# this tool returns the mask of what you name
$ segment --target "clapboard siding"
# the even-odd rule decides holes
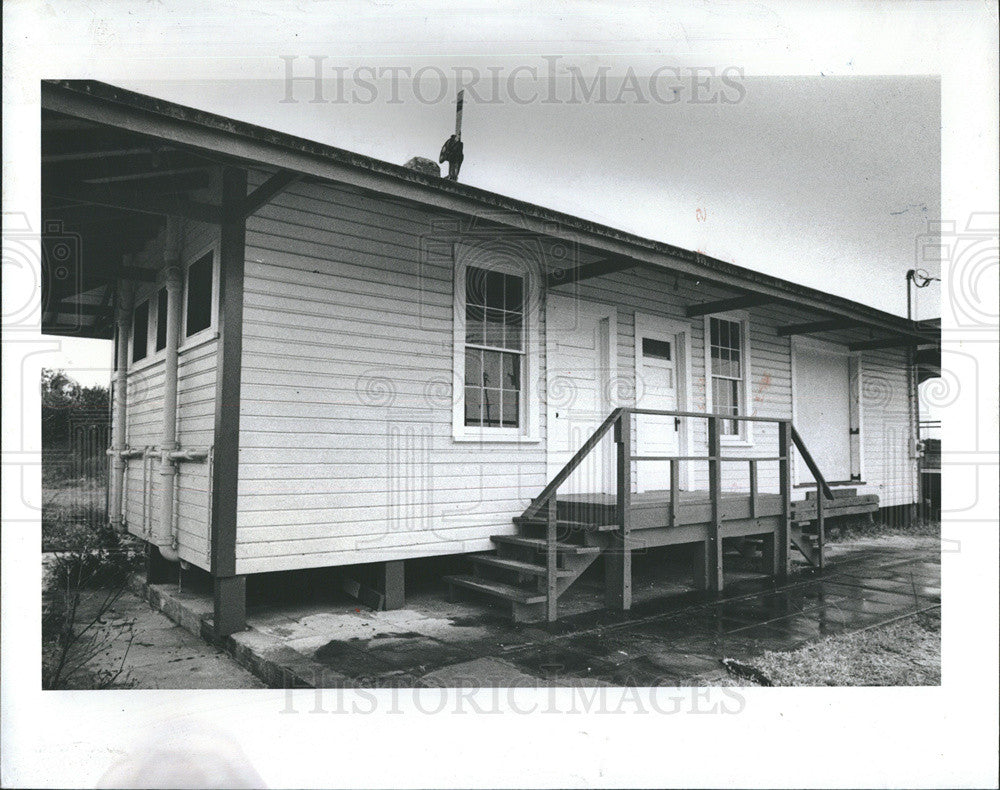
[[[421,249],[437,218],[427,211],[386,200],[374,200],[342,188],[298,183],[261,210],[248,223],[244,318],[237,571],[244,572],[349,563],[486,549],[491,534],[512,528],[510,520],[545,483],[545,451],[540,443],[486,445],[455,443],[452,437],[452,342],[453,278],[451,257],[431,256]]]
[[[452,436],[453,363],[452,359],[453,261],[430,243],[440,215],[402,201],[369,197],[347,187],[297,183],[249,219],[247,235],[236,571],[247,573],[465,552],[489,548],[489,535],[512,530],[510,521],[545,484],[545,316],[540,318],[541,443],[456,443]],[[690,411],[705,410],[704,317],[686,318],[686,306],[727,297],[732,293],[662,271],[636,268],[553,290],[617,307],[617,365],[615,390],[622,406],[634,403],[636,312],[661,316],[689,326]],[[909,426],[903,354],[877,352],[864,355],[862,424],[866,477],[886,505],[913,500],[913,465],[899,436]],[[750,410],[755,416],[790,419],[792,412],[791,340],[777,335],[777,327],[811,317],[793,307],[770,305],[748,309],[751,375]],[[777,426],[757,423],[750,444],[726,444],[726,455],[762,457],[778,455]],[[723,465],[723,488],[744,491],[748,483],[747,463]],[[762,462],[759,473],[761,491],[778,491],[778,463]],[[706,422],[691,420],[691,453],[707,452]],[[691,486],[707,489],[707,463],[692,465]]]
[[[214,444],[217,344],[215,337],[211,336],[187,347],[182,336],[178,364],[177,440],[183,449],[208,449]],[[206,570],[210,567],[208,514],[210,491],[207,463],[183,462],[178,465],[175,488],[175,512],[180,558]],[[158,352],[130,369],[128,377],[127,440],[131,447],[157,449],[161,440],[163,397],[164,352]],[[158,524],[161,493],[158,457],[145,460],[145,513],[143,506],[143,459],[128,461],[124,504],[129,531],[140,536]],[[181,259],[184,265],[216,240],[217,232],[209,225],[188,221],[183,228]],[[162,268],[164,239],[162,234],[149,243],[134,263],[145,267]],[[145,284],[136,291],[137,302],[156,294],[160,284]],[[151,322],[150,333],[155,331]]]

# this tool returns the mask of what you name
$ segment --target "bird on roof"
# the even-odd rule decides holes
[[[439,163],[448,162],[449,170],[446,178],[450,180],[457,181],[458,175],[464,158],[463,149],[463,144],[458,134],[452,134],[445,142],[441,150],[439,158]]]

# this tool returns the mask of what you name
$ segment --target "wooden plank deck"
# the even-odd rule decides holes
[[[636,543],[649,547],[701,541],[709,538],[713,515],[709,493],[705,491],[680,491],[676,505],[676,515],[672,520],[669,490],[634,493],[631,498],[631,529]],[[782,500],[779,494],[759,493],[753,503],[748,492],[722,492],[720,505],[721,531],[722,538],[774,533],[779,529],[782,512]],[[598,493],[559,495],[559,517],[612,524],[617,518],[615,495]],[[878,508],[878,496],[847,495],[824,501],[823,511],[826,518],[871,512]],[[792,501],[792,523],[812,521],[816,518],[816,499],[810,498]]]

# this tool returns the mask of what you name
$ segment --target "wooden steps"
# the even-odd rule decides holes
[[[455,585],[486,594],[491,597],[524,604],[531,604],[544,603],[546,598],[544,593],[533,592],[526,589],[502,582],[477,576],[467,575],[453,575],[444,577],[449,585]]]
[[[618,524],[598,524],[575,520],[567,520],[561,519],[556,522],[557,531],[562,533],[576,530],[598,532],[604,532],[613,531],[618,528]],[[512,520],[517,526],[530,527],[547,528],[547,520],[538,518],[528,518],[516,517]]]
[[[517,573],[542,577],[547,575],[547,566],[498,556],[491,554],[471,555],[470,560],[479,567],[484,565]],[[562,569],[557,569],[557,577],[573,576],[573,571]]]
[[[504,544],[542,551],[547,551],[547,543],[545,539],[525,537],[518,535],[499,535],[490,537],[495,544]],[[600,547],[559,542],[555,545],[557,553],[581,555],[596,555],[600,553]]]

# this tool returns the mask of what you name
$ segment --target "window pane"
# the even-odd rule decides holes
[[[161,288],[158,293],[157,298],[157,315],[156,338],[156,351],[160,351],[166,347],[167,331],[167,292],[166,288]]]
[[[211,318],[213,298],[212,268],[213,262],[213,253],[208,253],[189,267],[187,273],[187,303],[186,336],[190,336],[209,327],[211,323]]]
[[[465,425],[470,426],[479,426],[481,418],[480,412],[481,396],[481,389],[478,387],[465,387]]]
[[[502,273],[491,271],[486,274],[485,304],[489,307],[502,309],[504,305],[504,281],[505,277]]]
[[[483,344],[484,338],[484,311],[482,307],[471,305],[467,305],[466,310],[466,342],[479,345]]]
[[[468,267],[466,271],[466,304],[485,305],[486,281],[486,273],[484,270],[472,267]]]
[[[475,349],[467,349],[465,359],[465,372],[464,383],[468,386],[482,386],[482,351]]]
[[[504,390],[503,397],[502,421],[503,427],[519,427],[519,397],[517,393]]]
[[[132,347],[132,361],[139,361],[147,356],[148,334],[149,302],[144,302],[135,308],[133,316]]]
[[[512,349],[521,350],[523,345],[523,337],[522,316],[518,313],[511,313],[509,312],[505,314],[505,348]]]
[[[500,427],[500,419],[501,389],[483,389],[482,420],[483,427]]]
[[[523,278],[511,275],[506,275],[505,280],[505,291],[504,306],[507,311],[523,312]]]
[[[497,388],[502,387],[501,380],[501,352],[489,351],[483,351],[483,370],[482,385],[486,387]]]
[[[660,359],[670,361],[671,359],[671,343],[650,338],[642,338],[642,352],[644,357]]]
[[[504,315],[502,311],[494,309],[487,308],[485,318],[485,332],[483,344],[495,347],[503,347],[504,341]]]
[[[507,390],[520,391],[520,378],[521,356],[516,354],[503,354],[503,372],[502,387]]]
[[[710,344],[716,346],[720,345],[719,326],[719,320],[711,317],[710,322]]]

